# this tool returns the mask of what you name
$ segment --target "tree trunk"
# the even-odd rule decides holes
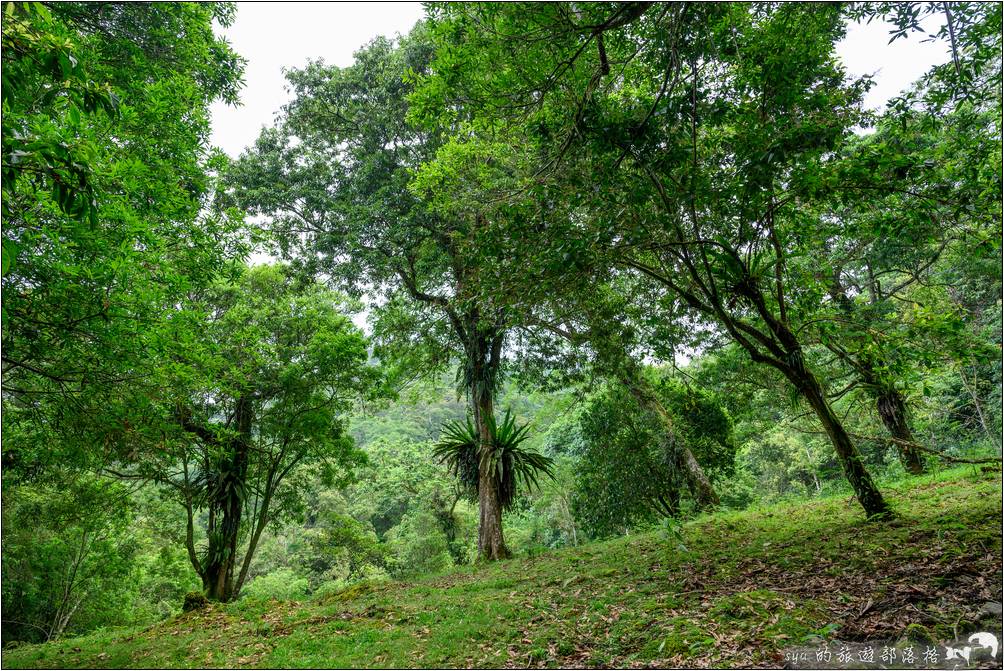
[[[192,497],[192,485],[189,474],[187,452],[182,457],[184,481],[184,491],[183,491],[186,514],[186,531],[185,542],[186,548],[191,565],[200,579],[204,580],[204,569],[198,558],[195,545],[194,534],[195,523],[194,522],[194,509]]]
[[[204,568],[203,584],[207,597],[212,600],[226,602],[232,598],[234,570],[238,536],[243,505],[237,492],[231,487],[231,491],[225,497],[222,508],[222,521],[219,528],[210,536],[209,549],[209,557]]]
[[[559,495],[559,500],[562,506],[562,510],[565,517],[568,522],[568,526],[572,536],[572,542],[573,546],[578,546],[577,529],[575,519],[570,509],[568,501],[565,495]]]
[[[676,440],[676,434],[671,417],[648,384],[641,378],[638,363],[631,358],[624,344],[622,335],[611,329],[611,324],[615,323],[616,316],[586,309],[585,313],[589,322],[589,342],[596,352],[598,365],[605,373],[619,380],[644,409],[652,413],[658,420],[663,429],[662,436],[664,453],[682,470],[698,510],[715,507],[721,502],[707,476],[689,448]],[[560,335],[576,345],[582,337],[560,329],[553,329]]]
[[[900,460],[906,470],[913,474],[922,474],[925,470],[924,462],[920,451],[911,445],[915,440],[909,425],[905,400],[900,392],[890,384],[881,382],[879,377],[875,372],[874,365],[870,359],[858,361],[859,373],[867,391],[875,401],[877,411],[883,424],[891,436],[897,440],[894,444],[898,452]]]
[[[684,467],[684,471],[687,477],[688,485],[695,500],[698,510],[703,510],[719,506],[720,500],[705,473],[689,448],[683,445],[677,445],[677,450],[681,461]]]
[[[481,459],[479,466],[478,496],[479,500],[479,529],[478,546],[479,558],[486,560],[495,560],[507,558],[511,555],[504,542],[502,524],[502,511],[499,502],[495,480],[487,468],[487,460]],[[492,438],[488,419],[493,417],[493,402],[491,390],[482,385],[476,385],[472,391],[474,411],[474,418],[481,442],[479,455],[492,448]]]
[[[268,512],[271,496],[271,488],[264,497],[260,510],[260,514],[247,546],[241,568],[236,581],[233,587],[231,597],[235,598],[239,595],[247,577],[251,563],[261,536],[264,529],[268,521]]]
[[[919,450],[912,446],[915,441],[907,419],[907,410],[904,398],[900,392],[893,388],[887,388],[876,398],[877,410],[883,423],[893,438],[903,442],[896,443],[901,461],[905,469],[912,474],[922,474],[925,468],[922,456]]]
[[[57,640],[61,637],[73,615],[86,597],[86,593],[79,595],[74,604],[68,611],[57,616],[57,622],[54,630],[47,639],[51,641]]]
[[[853,489],[858,500],[869,518],[885,518],[891,516],[891,511],[866,469],[855,445],[827,401],[821,387],[813,374],[801,365],[795,365],[783,371],[796,386],[816,413],[836,451],[844,472]]]
[[[218,529],[213,525],[209,530],[209,552],[204,566],[203,585],[208,599],[224,602],[230,601],[234,596],[234,572],[237,561],[238,540],[244,504],[244,494],[250,449],[252,411],[250,399],[243,396],[238,401],[234,416],[238,434],[229,444],[230,450],[229,458],[220,465],[216,491],[217,499],[213,505],[219,510],[215,518],[221,520]]]
[[[848,353],[839,348],[829,347],[833,352],[850,363],[857,371],[867,390],[873,394],[881,420],[893,438],[903,441],[915,442],[908,424],[905,401],[900,393],[890,384],[880,384],[871,355],[854,358]],[[896,446],[902,463],[908,472],[921,475],[925,469],[919,450],[905,443],[897,442]],[[841,283],[839,271],[834,271],[831,282],[830,295],[849,319],[854,320],[854,306]],[[874,285],[871,290],[874,296]]]
[[[773,316],[755,285],[748,285],[745,295],[756,307],[759,314],[768,324],[777,349],[784,353],[780,358],[766,357],[732,325],[730,332],[751,355],[754,360],[770,365],[781,372],[796,388],[807,401],[818,417],[833,445],[844,472],[868,518],[888,518],[893,514],[869,474],[854,443],[829,404],[821,385],[813,373],[806,367],[802,350],[795,334],[785,322]]]

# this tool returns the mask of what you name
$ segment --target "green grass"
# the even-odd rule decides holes
[[[971,622],[984,602],[999,599],[1001,551],[1001,479],[967,467],[884,486],[898,516],[891,523],[867,522],[856,502],[844,496],[709,515],[683,525],[682,538],[662,532],[641,534],[488,565],[468,567],[414,581],[357,586],[319,602],[240,602],[185,614],[144,629],[103,631],[80,638],[4,651],[3,667],[412,667],[781,665],[781,650],[825,636],[848,640],[895,640],[918,628],[939,640],[949,640]]]

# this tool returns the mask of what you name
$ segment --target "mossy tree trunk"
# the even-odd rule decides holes
[[[905,400],[901,392],[894,388],[886,388],[876,399],[877,411],[890,435],[895,439],[901,462],[906,470],[912,474],[922,474],[925,470],[924,462],[909,425]]]
[[[244,394],[238,398],[232,420],[236,432],[229,436],[222,436],[193,420],[188,412],[179,409],[178,419],[185,430],[222,453],[218,461],[203,463],[203,468],[213,473],[213,480],[207,492],[208,505],[207,550],[201,560],[197,555],[194,543],[194,506],[191,493],[192,484],[189,480],[189,463],[186,456],[183,464],[186,483],[186,548],[193,567],[202,580],[203,588],[208,598],[215,601],[227,602],[235,598],[240,588],[239,581],[235,581],[239,537],[245,504],[253,422],[253,405],[250,395]]]
[[[251,443],[252,405],[249,397],[245,395],[238,399],[234,420],[238,434],[228,441],[229,453],[218,468],[216,484],[212,492],[213,499],[210,510],[210,523],[207,531],[209,545],[202,576],[204,588],[209,599],[224,602],[229,601],[236,595],[234,575],[237,562],[238,543],[244,506],[248,465]]]
[[[467,350],[470,357],[468,382],[475,425],[480,439],[478,492],[479,516],[478,550],[479,558],[485,560],[497,560],[507,558],[512,555],[503,541],[502,514],[496,479],[489,469],[489,460],[482,457],[493,448],[490,421],[494,416],[494,399],[502,341],[501,334],[484,335],[473,324],[469,332],[477,333]]]

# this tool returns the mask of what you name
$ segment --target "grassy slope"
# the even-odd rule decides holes
[[[357,586],[319,603],[237,603],[179,616],[145,629],[104,631],[77,639],[5,651],[3,667],[327,667],[780,665],[780,649],[815,633],[846,640],[894,640],[911,624],[922,624],[935,639],[950,640],[955,626],[961,634],[984,602],[1001,598],[1001,478],[966,468],[885,488],[899,515],[893,523],[867,523],[855,502],[845,497],[776,506],[739,513],[721,513],[686,524],[679,539],[662,532],[632,536],[401,583]]]

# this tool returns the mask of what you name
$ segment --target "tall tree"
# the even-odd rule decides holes
[[[162,421],[148,430],[154,435],[159,428],[165,437],[122,470],[108,469],[121,477],[153,481],[165,485],[186,510],[186,544],[189,558],[211,600],[229,601],[239,595],[265,527],[294,509],[298,494],[288,483],[303,466],[313,465],[329,478],[343,477],[365,459],[346,432],[344,416],[358,398],[380,391],[379,370],[367,364],[367,341],[344,313],[345,301],[317,284],[300,285],[281,265],[248,268],[236,282],[221,282],[195,295],[166,321],[164,337],[172,340],[171,357],[162,362],[161,391],[147,390],[162,413]],[[206,512],[206,546],[201,553],[196,545],[197,514]]]
[[[585,264],[610,264],[647,276],[686,302],[694,317],[720,327],[757,362],[774,367],[786,377],[819,418],[867,515],[884,516],[890,511],[803,352],[800,324],[816,300],[818,286],[801,287],[794,272],[804,220],[796,204],[819,190],[831,154],[861,117],[859,102],[866,83],[846,84],[832,47],[843,31],[839,8],[759,5],[646,5],[605,3],[583,7],[560,5],[541,8],[449,5],[438,9],[443,46],[432,82],[415,102],[427,111],[445,95],[448,112],[457,99],[481,109],[486,120],[507,115],[511,129],[539,159],[524,192],[544,204],[538,216],[515,234],[530,255],[562,253]],[[546,209],[554,201],[579,211],[579,215],[554,220]],[[514,51],[510,37],[516,33],[532,36]]]
[[[947,360],[986,361],[986,344],[965,337],[966,323],[976,317],[951,301],[944,288],[957,283],[944,277],[947,261],[959,253],[975,260],[999,255],[1001,230],[1000,103],[1001,7],[974,3],[874,3],[849,6],[848,15],[855,19],[882,17],[892,22],[892,42],[922,29],[919,22],[927,15],[942,19],[938,29],[927,38],[944,42],[951,59],[933,66],[917,83],[892,100],[876,122],[875,132],[850,141],[842,151],[842,187],[833,191],[822,207],[815,246],[808,254],[819,275],[830,275],[829,301],[815,318],[822,343],[853,371],[896,445],[907,471],[922,472],[921,450],[910,427],[908,397],[921,395],[933,367]],[[988,285],[1000,283],[987,277]]]
[[[95,453],[109,422],[122,424],[123,416],[109,420],[116,387],[141,380],[152,354],[147,329],[189,288],[205,283],[226,266],[224,259],[247,251],[240,217],[205,212],[206,197],[212,187],[208,149],[209,107],[216,100],[236,102],[243,62],[213,31],[214,19],[226,25],[233,19],[234,5],[162,4],[4,3],[3,42],[3,384],[4,408],[13,423],[60,429],[71,435],[93,430],[89,439],[74,440],[80,452]],[[53,444],[32,455],[32,444],[5,445],[4,464],[31,467],[31,462],[55,451]]]
[[[508,313],[474,291],[480,269],[464,244],[489,224],[477,209],[446,212],[433,208],[408,187],[414,170],[435,156],[447,129],[420,127],[408,121],[408,99],[416,74],[427,73],[432,49],[422,25],[398,43],[380,38],[356,53],[354,65],[342,69],[315,62],[287,74],[296,96],[285,108],[278,127],[264,131],[253,149],[241,157],[227,174],[227,197],[251,213],[265,216],[279,239],[279,249],[310,271],[325,273],[351,293],[373,296],[374,334],[380,356],[413,374],[439,371],[451,361],[460,360],[458,381],[468,398],[483,452],[493,449],[490,430],[496,394],[505,370],[505,343],[510,334]],[[481,473],[479,552],[488,560],[506,557],[498,495],[487,468]]]

